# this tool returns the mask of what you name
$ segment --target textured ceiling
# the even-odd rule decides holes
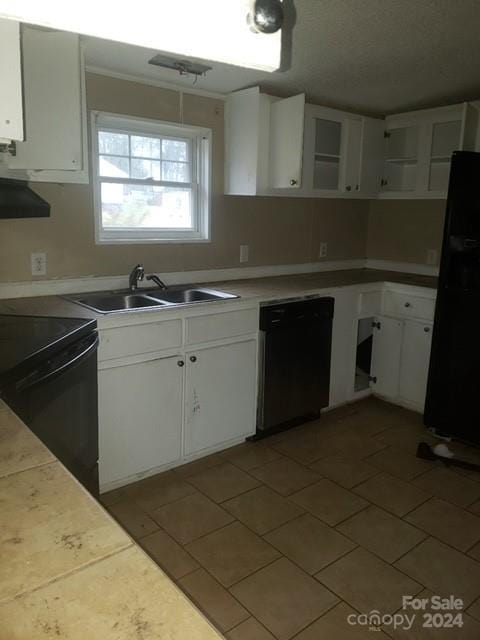
[[[292,33],[291,66],[287,71],[270,74],[212,63],[214,69],[196,83],[195,88],[225,94],[254,84],[282,96],[306,91],[308,101],[379,115],[471,99],[480,99],[480,0],[284,0],[293,4],[296,14],[296,24]],[[87,65],[187,87],[192,85],[191,78],[180,78],[176,72],[160,69],[147,64],[154,51],[100,40],[85,38]]]

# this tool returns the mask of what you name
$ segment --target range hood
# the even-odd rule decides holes
[[[4,178],[0,178],[0,219],[50,217],[50,205],[32,190],[25,181]]]

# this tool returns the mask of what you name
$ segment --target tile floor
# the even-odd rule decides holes
[[[464,627],[449,630],[423,629],[418,625],[407,633],[385,625],[374,637],[426,639],[437,637],[471,640],[480,638],[480,475],[417,459],[414,451],[419,440],[434,442],[422,427],[421,416],[371,398],[323,415],[321,419],[256,443],[246,443],[101,496],[109,511],[229,640],[302,640],[372,638],[368,628],[347,624],[348,614],[376,609],[385,614],[400,610],[402,595],[454,595],[464,600]],[[480,461],[480,453],[454,444],[462,453]]]

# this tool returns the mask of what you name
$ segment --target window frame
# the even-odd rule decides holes
[[[187,243],[201,243],[210,242],[211,217],[210,213],[211,201],[212,135],[211,129],[156,120],[135,117],[100,111],[91,111],[92,164],[92,177],[94,201],[95,231],[95,244],[118,244]],[[148,179],[124,179],[100,175],[99,167],[100,159],[98,136],[98,130],[133,135],[156,136],[167,138],[188,139],[190,144],[190,181],[185,183]],[[135,227],[120,229],[107,229],[102,226],[101,187],[102,182],[126,184],[178,187],[182,184],[191,190],[192,222],[194,228],[148,228],[142,229]]]

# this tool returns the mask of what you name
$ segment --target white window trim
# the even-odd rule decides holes
[[[91,111],[92,162],[92,177],[94,201],[95,229],[95,244],[113,244],[117,245],[130,244],[191,243],[207,243],[211,241],[211,186],[212,164],[212,133],[211,129],[156,120],[126,116],[109,112]],[[167,135],[178,138],[190,138],[193,152],[191,182],[185,184],[192,187],[194,214],[196,224],[194,229],[164,229],[160,230],[144,229],[107,230],[102,227],[100,186],[101,180],[128,182],[135,184],[158,184],[154,181],[129,179],[121,180],[104,176],[100,178],[99,169],[98,130],[103,128],[130,133],[135,132],[146,134]],[[179,183],[172,183],[174,187]]]

